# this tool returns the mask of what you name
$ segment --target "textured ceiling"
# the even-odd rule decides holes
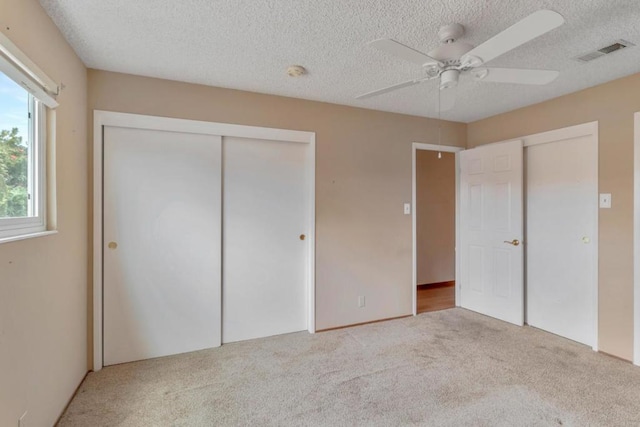
[[[420,67],[389,56],[366,45],[372,39],[391,38],[425,52],[438,45],[437,31],[441,25],[457,22],[466,26],[465,41],[477,45],[536,10],[553,9],[566,18],[565,25],[491,62],[487,66],[553,69],[562,72],[557,80],[546,86],[527,86],[474,82],[467,76],[461,77],[456,107],[441,116],[446,119],[469,122],[566,94],[640,71],[640,0],[266,0],[39,0],[87,66],[92,68],[328,102],[437,118],[437,83],[432,81],[367,100],[355,100],[356,95],[423,75]],[[580,63],[570,58],[606,46],[619,38],[639,45],[587,63]],[[309,70],[309,75],[296,79],[286,76],[286,66],[299,63]]]

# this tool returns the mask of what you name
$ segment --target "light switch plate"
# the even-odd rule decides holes
[[[599,207],[602,208],[611,208],[612,206],[612,198],[611,193],[600,193],[599,198]]]
[[[410,215],[411,213],[411,204],[409,203],[404,203],[404,214],[406,215]]]

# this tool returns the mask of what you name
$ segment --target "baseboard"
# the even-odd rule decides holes
[[[626,363],[630,363],[633,364],[633,360],[631,360],[618,356],[605,352],[598,350],[597,353],[613,358]]]
[[[71,397],[68,399],[67,403],[59,415],[56,422],[53,426],[57,426],[59,424],[62,417],[67,410],[73,399],[74,399],[85,380],[86,380],[87,376],[91,371],[87,371],[78,385],[75,390]]]

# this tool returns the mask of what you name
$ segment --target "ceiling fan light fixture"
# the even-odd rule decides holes
[[[440,90],[443,90],[453,88],[457,86],[459,77],[459,71],[455,69],[446,70],[441,73]]]

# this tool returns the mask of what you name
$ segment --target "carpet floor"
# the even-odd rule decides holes
[[[640,426],[640,368],[608,356],[596,353],[584,346],[530,327],[522,328],[457,308],[412,317],[311,335],[303,332],[224,345],[220,348],[114,366],[89,374],[61,419],[59,426],[221,426],[234,425],[269,426],[388,426],[411,425],[444,426]]]

